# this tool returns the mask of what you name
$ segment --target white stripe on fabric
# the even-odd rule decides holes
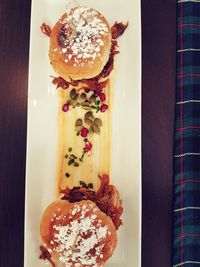
[[[178,155],[173,156],[176,158],[187,156],[193,155],[196,156],[200,156],[200,153],[194,153],[190,152],[192,153],[186,153]]]
[[[178,53],[183,52],[192,51],[196,51],[200,52],[200,48],[189,48],[185,49],[177,50]]]
[[[180,211],[193,209],[196,210],[200,210],[200,207],[183,207],[185,208],[175,209],[174,212],[179,212]]]
[[[194,261],[187,261],[174,265],[173,266],[173,267],[177,267],[187,264],[196,264],[200,265],[200,262]]]
[[[191,103],[200,103],[200,100],[188,100],[186,101],[181,101],[176,103],[177,105]]]
[[[191,2],[196,2],[200,3],[200,0],[178,0],[178,3]]]

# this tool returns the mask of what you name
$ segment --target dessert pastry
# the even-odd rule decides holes
[[[91,8],[78,6],[65,13],[53,28],[50,34],[50,44],[49,55],[51,63],[55,71],[66,81],[75,80],[87,79],[95,77],[101,72],[108,61],[111,47],[111,29],[106,19],[97,11]]]
[[[91,8],[78,6],[67,11],[52,29],[49,25],[43,23],[41,27],[42,32],[50,37],[49,58],[54,69],[60,77],[54,77],[52,83],[57,86],[59,99],[58,104],[59,109],[58,116],[58,156],[56,190],[56,196],[58,200],[51,204],[45,211],[41,219],[40,234],[42,243],[40,259],[49,261],[53,267],[90,267],[102,267],[112,255],[117,243],[117,237],[116,232],[122,224],[121,216],[123,212],[122,202],[118,191],[115,186],[109,183],[111,148],[111,133],[112,87],[111,74],[114,67],[114,58],[119,53],[117,40],[124,32],[129,25],[116,22],[111,29],[106,19],[99,12]],[[99,177],[99,173],[106,173]]]
[[[94,267],[103,266],[106,261],[111,257],[117,244],[117,238],[115,226],[109,216],[108,216],[98,208],[94,202],[87,200],[83,200],[79,202],[71,203],[65,200],[58,200],[50,205],[45,211],[41,220],[40,233],[44,245],[51,255],[53,261],[59,266],[86,267],[90,266]]]

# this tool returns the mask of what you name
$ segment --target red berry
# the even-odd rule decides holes
[[[108,105],[104,104],[103,104],[100,109],[101,112],[105,112],[108,108]]]
[[[85,148],[86,152],[87,152],[91,151],[92,147],[92,144],[88,141],[86,141],[85,144]]]
[[[83,128],[81,131],[81,136],[85,138],[86,136],[87,138],[88,133],[88,129],[87,128]]]
[[[64,104],[62,108],[62,111],[65,112],[69,111],[69,105],[68,104]]]
[[[102,102],[106,100],[106,95],[104,93],[100,93],[99,97]]]

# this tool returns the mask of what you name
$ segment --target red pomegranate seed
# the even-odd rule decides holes
[[[88,133],[88,129],[87,128],[83,128],[81,131],[81,136],[85,138],[86,136],[87,138]]]
[[[88,141],[86,141],[85,144],[85,148],[86,152],[87,152],[91,151],[92,147],[92,144]]]
[[[108,105],[104,104],[103,104],[100,109],[101,112],[105,112],[108,108]]]
[[[62,111],[65,112],[69,111],[69,105],[68,104],[64,104],[62,108]]]
[[[100,93],[99,97],[102,102],[106,100],[106,95],[104,93]]]

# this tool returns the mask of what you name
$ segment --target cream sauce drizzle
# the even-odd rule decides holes
[[[65,159],[65,155],[68,154],[68,148],[72,146],[74,155],[81,156],[84,145],[84,138],[76,135],[75,127],[75,123],[78,118],[84,118],[84,114],[87,112],[81,108],[77,107],[65,113],[61,110],[63,105],[69,97],[70,88],[66,90],[59,89],[58,122],[58,152],[56,180],[56,194],[59,198],[59,188],[63,189],[67,187],[71,188],[79,185],[79,181],[83,181],[87,183],[93,183],[95,189],[97,189],[99,185],[98,174],[106,174],[111,175],[111,158],[112,124],[112,81],[111,78],[107,86],[104,90],[107,98],[106,104],[109,106],[108,110],[104,113],[99,112],[94,114],[95,117],[101,118],[103,124],[100,135],[94,134],[88,137],[88,139],[93,145],[91,156],[85,156],[83,161],[78,167],[68,166],[68,160]],[[67,173],[71,174],[69,178],[64,175]]]

